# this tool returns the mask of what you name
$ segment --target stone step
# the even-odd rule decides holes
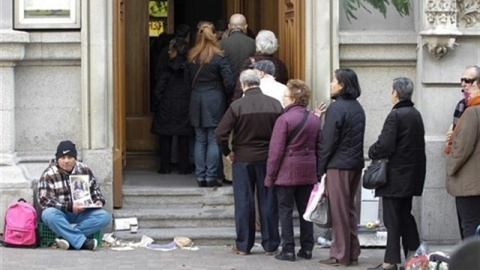
[[[126,218],[137,217],[139,228],[182,228],[225,227],[235,227],[233,206],[230,208],[188,208],[166,209],[125,209],[115,210],[114,213],[115,218]]]
[[[190,238],[196,246],[212,246],[231,245],[235,243],[236,234],[234,227],[218,227],[196,228],[171,228],[151,229],[139,227],[138,231],[135,235],[127,231],[116,231],[113,236],[118,240],[130,242],[139,242],[143,234],[155,240],[155,243],[169,243],[177,236],[182,236]],[[299,233],[299,228],[294,227],[294,234],[296,241],[298,241]],[[260,232],[256,232],[256,243],[261,243],[261,236]]]
[[[135,217],[137,218],[139,227],[146,228],[172,228],[207,227],[235,227],[234,214],[234,210],[232,206],[231,208],[188,208],[166,209],[120,209],[114,211],[114,218],[130,218]],[[294,212],[293,217],[295,226],[299,224],[298,213]]]
[[[156,188],[141,187],[137,188],[123,188],[123,200],[124,204],[123,208],[128,209],[143,208],[209,208],[227,208],[233,206],[233,192],[231,187],[209,188],[188,188],[184,187],[172,188]]]

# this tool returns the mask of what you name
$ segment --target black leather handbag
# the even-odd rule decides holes
[[[369,189],[375,189],[380,187],[386,184],[387,182],[388,159],[380,159],[376,160],[372,160],[371,164],[367,168],[364,173],[363,178],[362,184],[364,188]]]

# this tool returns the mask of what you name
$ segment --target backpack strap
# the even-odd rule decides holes
[[[301,121],[289,135],[287,138],[286,143],[287,141],[287,145],[293,140],[302,128],[306,122],[306,119],[307,121],[309,115],[309,111],[307,110],[306,110],[303,117]]]

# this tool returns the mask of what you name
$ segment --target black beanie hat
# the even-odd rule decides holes
[[[68,140],[64,141],[61,141],[58,146],[57,149],[56,156],[56,160],[58,160],[61,156],[65,155],[69,155],[74,157],[76,160],[77,156],[77,151],[74,143]]]

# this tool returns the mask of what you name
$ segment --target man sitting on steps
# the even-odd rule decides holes
[[[69,249],[70,247],[77,249],[95,250],[98,244],[96,239],[87,239],[87,236],[99,231],[109,223],[111,219],[111,215],[101,207],[105,206],[105,201],[96,182],[95,178],[91,170],[84,164],[76,160],[77,156],[77,151],[74,144],[70,141],[61,141],[57,148],[56,160],[52,160],[50,164],[42,174],[38,184],[38,200],[39,204],[42,209],[41,219],[53,232],[61,237],[55,240],[58,247],[62,249]],[[87,175],[89,180],[89,188],[91,199],[94,204],[94,207],[85,208],[82,203],[74,203],[71,190],[73,188],[70,184],[70,175]],[[77,225],[72,227],[72,222]]]

